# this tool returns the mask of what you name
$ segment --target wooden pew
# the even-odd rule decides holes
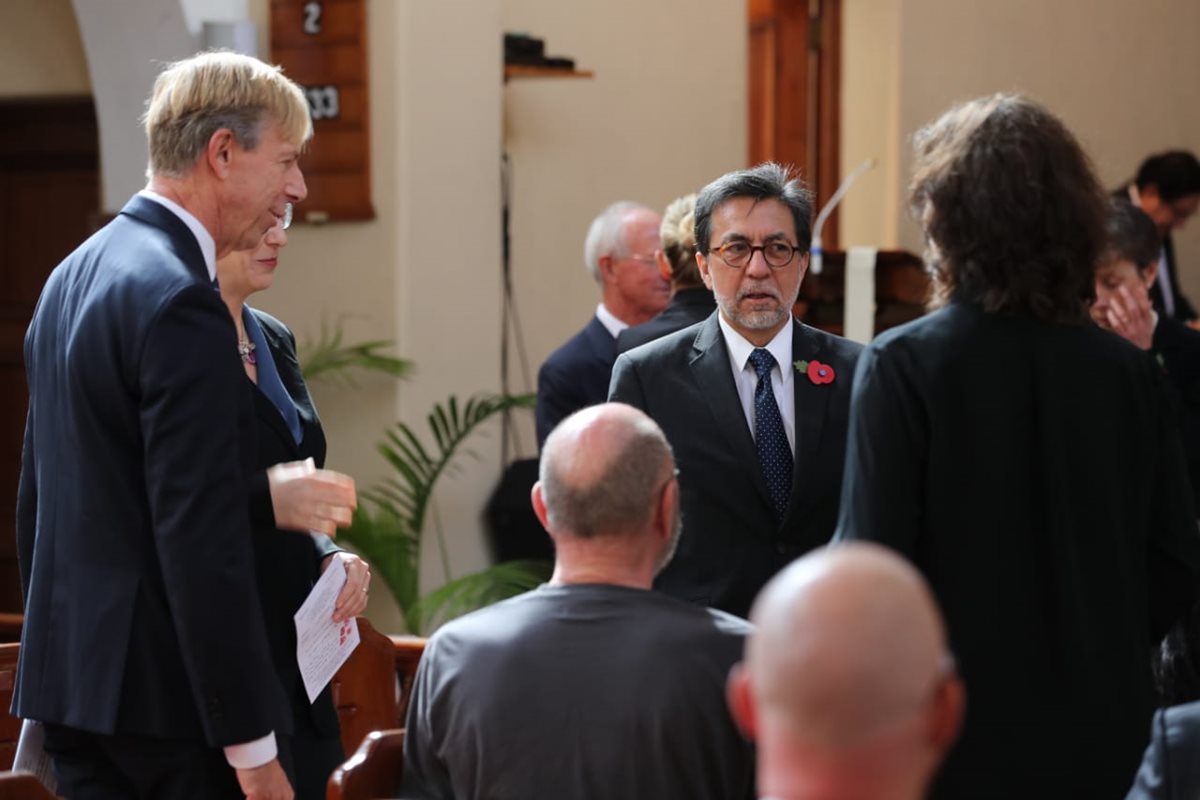
[[[18,643],[0,644],[0,715],[0,770],[8,770],[12,767],[22,722],[10,713],[15,682],[19,647]]]
[[[419,661],[425,645],[425,639],[409,636],[388,637],[380,633],[364,617],[358,617],[360,644],[333,678],[333,699],[338,714],[344,751],[353,754],[371,731],[403,728],[408,700]]]
[[[4,643],[19,642],[20,640],[23,618],[22,614],[4,612],[0,614],[0,643]]]
[[[403,765],[404,730],[386,730],[369,733],[353,756],[333,773],[328,781],[326,800],[378,800],[395,797],[399,794]]]
[[[8,772],[0,772],[0,800],[54,800],[56,799],[43,785],[37,778],[29,774]]]

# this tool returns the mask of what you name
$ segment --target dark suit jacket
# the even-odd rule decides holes
[[[614,337],[594,315],[584,328],[551,354],[539,369],[535,418],[539,448],[557,424],[576,411],[605,401],[611,372],[616,353]]]
[[[310,705],[298,671],[294,615],[320,576],[321,559],[341,550],[325,535],[276,529],[265,469],[277,464],[311,457],[319,468],[324,465],[327,441],[296,357],[294,336],[282,322],[262,311],[252,309],[261,326],[281,380],[297,409],[304,437],[298,445],[275,405],[257,386],[253,387],[258,434],[254,477],[250,496],[255,558],[262,606],[273,657],[283,686],[291,701],[293,713],[309,715],[320,732],[336,737],[339,727],[329,687]]]
[[[103,734],[121,733],[223,745],[250,741],[286,724],[285,700],[271,662],[256,589],[245,477],[251,470],[244,443],[253,441],[253,407],[247,383],[234,352],[237,342],[229,314],[211,284],[198,243],[182,221],[156,202],[135,196],[118,217],[65,259],[47,280],[25,340],[25,357],[30,397],[18,501],[17,535],[26,613],[14,701],[16,715]]]
[[[950,643],[969,694],[964,732],[943,766],[932,796],[950,798],[1119,798],[1137,767],[1154,703],[1150,648],[1188,607],[1200,575],[1200,542],[1177,434],[1161,371],[1148,354],[1095,325],[1054,325],[1017,313],[987,313],[973,304],[956,303],[881,335],[862,353],[854,388],[838,538],[876,540],[909,557],[927,577],[946,619]]]
[[[745,616],[762,585],[792,559],[830,540],[836,522],[851,383],[860,345],[793,321],[793,359],[818,360],[835,368],[835,381],[817,386],[802,375],[795,374],[796,447],[793,491],[789,510],[781,525],[776,522],[750,430],[739,400],[716,311],[703,322],[618,356],[608,398],[641,408],[660,425],[672,447],[680,474],[683,530],[675,557],[656,581],[655,587],[675,597]]]
[[[702,321],[716,310],[716,304],[712,291],[704,287],[681,289],[675,292],[666,308],[652,319],[639,325],[629,327],[619,333],[616,342],[616,351],[617,355],[640,345],[654,340]]]
[[[1152,350],[1159,355],[1178,404],[1180,431],[1182,435],[1183,447],[1196,506],[1200,511],[1200,332],[1192,329],[1179,320],[1167,318],[1161,314],[1154,332]]]
[[[1174,302],[1174,312],[1173,319],[1184,322],[1197,319],[1197,313],[1191,303],[1183,293],[1182,287],[1178,279],[1178,267],[1176,261],[1172,238],[1168,234],[1163,240],[1166,274],[1160,274],[1150,290],[1150,295],[1154,308],[1162,315],[1166,315],[1160,283],[1165,280],[1169,282]]]
[[[1158,710],[1154,715],[1151,730],[1151,740],[1126,800],[1195,800],[1200,794],[1200,703],[1192,703]]]

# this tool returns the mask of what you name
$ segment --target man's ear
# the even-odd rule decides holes
[[[615,273],[614,269],[615,259],[610,255],[603,255],[598,258],[597,265],[601,283],[604,284],[609,282],[615,278]]]
[[[661,493],[655,511],[655,533],[665,540],[671,539],[674,534],[674,523],[679,503],[679,486],[677,480],[670,480]]]
[[[1141,274],[1146,287],[1148,289],[1152,288],[1158,276],[1158,271],[1159,261],[1155,260],[1141,270]]]
[[[542,483],[539,481],[533,485],[531,492],[531,503],[535,514],[539,521],[546,530],[549,531],[548,515],[545,503],[542,494]]]
[[[654,253],[660,274],[664,280],[670,281],[672,278],[672,272],[671,265],[665,253],[662,249],[657,249]]]
[[[733,666],[726,682],[726,699],[731,716],[738,727],[748,739],[755,740],[757,733],[757,720],[753,694],[753,690],[750,684],[749,675],[743,663],[739,662]]]
[[[214,132],[208,142],[205,153],[207,162],[211,170],[222,179],[228,176],[233,153],[233,148],[236,143],[231,130],[227,128],[221,128]]]
[[[957,738],[960,732],[966,709],[966,696],[964,684],[957,674],[952,674],[941,682],[930,705],[927,734],[930,744],[942,752],[947,751]]]
[[[711,275],[709,271],[707,259],[705,255],[698,252],[696,254],[696,261],[703,281],[706,287],[711,291],[713,288]]]

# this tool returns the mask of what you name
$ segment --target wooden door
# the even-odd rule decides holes
[[[839,184],[838,145],[840,115],[840,38],[841,0],[747,0],[748,30],[748,160],[751,165],[770,159],[796,167],[816,193],[818,210],[831,196]],[[837,247],[837,217],[834,213],[823,230],[823,242],[826,249]]]
[[[99,204],[98,139],[92,98],[0,101],[0,240],[0,612],[22,611],[15,541],[15,503],[27,402],[22,350],[24,334],[40,291],[50,271],[90,234]]]

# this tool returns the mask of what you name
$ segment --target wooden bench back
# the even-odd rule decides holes
[[[399,794],[403,766],[404,730],[382,730],[369,733],[353,756],[332,774],[328,782],[326,800],[378,800],[395,797]]]
[[[19,647],[18,643],[0,644],[0,770],[8,770],[12,767],[21,728],[21,721],[10,714],[15,682]]]

